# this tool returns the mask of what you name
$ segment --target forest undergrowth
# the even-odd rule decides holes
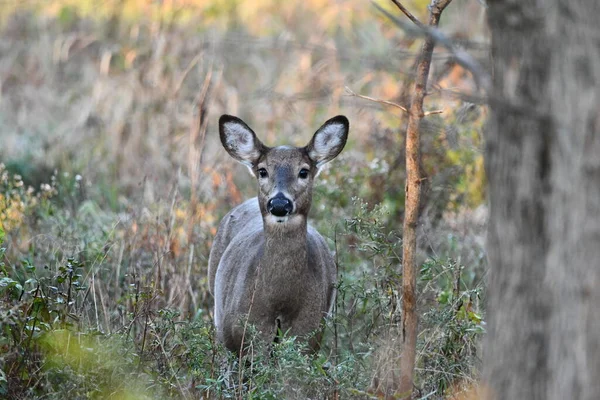
[[[402,227],[404,186],[403,130],[407,119],[396,110],[348,94],[344,88],[372,97],[404,102],[419,41],[404,34],[367,6],[343,2],[333,8],[319,1],[276,9],[274,1],[261,0],[260,6],[278,17],[258,27],[249,23],[253,15],[233,12],[228,2],[214,0],[197,15],[185,8],[135,11],[136,1],[107,3],[94,13],[65,1],[44,9],[3,9],[0,67],[2,86],[0,116],[0,398],[113,398],[117,399],[200,398],[380,398],[398,374]],[[222,112],[241,116],[268,144],[303,144],[326,118],[343,112],[351,121],[347,150],[317,178],[310,221],[327,237],[338,264],[338,294],[333,315],[326,322],[322,349],[311,357],[293,337],[280,341],[268,358],[258,349],[240,360],[215,343],[206,262],[218,221],[231,207],[254,194],[254,183],[243,167],[233,164],[219,147],[215,123]],[[441,51],[434,58],[432,86],[426,107],[444,110],[423,122],[423,169],[428,180],[420,227],[419,311],[421,316],[414,398],[458,398],[477,383],[484,327],[486,261],[482,245],[486,216],[481,134],[486,107],[461,100],[456,91],[476,91],[468,75]],[[481,51],[476,28],[463,45]],[[459,31],[460,17],[454,13],[445,29]],[[478,8],[464,7],[476,15]]]

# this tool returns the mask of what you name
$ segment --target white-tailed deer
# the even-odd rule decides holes
[[[214,318],[218,340],[234,352],[243,351],[246,322],[255,326],[260,339],[268,343],[276,339],[278,331],[309,339],[311,348],[318,349],[320,335],[314,335],[335,299],[336,266],[329,248],[322,236],[306,222],[311,205],[313,182],[322,166],[336,157],[345,146],[350,125],[346,117],[338,116],[329,120],[319,128],[307,146],[301,147],[282,146],[273,148],[265,146],[241,119],[224,114],[219,121],[220,139],[226,151],[234,158],[247,166],[258,182],[258,197],[250,199],[232,210],[222,220],[212,246],[209,261],[209,285],[214,298]]]

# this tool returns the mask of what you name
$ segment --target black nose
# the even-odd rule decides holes
[[[269,200],[267,204],[268,211],[273,215],[279,217],[283,217],[289,215],[293,209],[293,205],[291,201],[282,195],[277,195],[277,196]]]

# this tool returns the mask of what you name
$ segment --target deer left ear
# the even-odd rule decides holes
[[[311,160],[315,161],[317,169],[336,157],[343,149],[346,143],[349,130],[349,122],[346,117],[341,115],[332,118],[327,121],[317,130],[309,144],[305,147]]]

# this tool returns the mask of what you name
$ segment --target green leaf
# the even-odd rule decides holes
[[[0,279],[0,289],[4,288],[9,289],[13,289],[13,288],[20,292],[24,289],[23,288],[22,286],[19,282],[7,277]]]
[[[12,279],[7,277],[0,279],[0,287],[7,287],[11,285],[11,284],[17,282]]]
[[[472,322],[479,323],[482,321],[482,317],[476,313],[469,310],[468,315],[469,318]]]
[[[438,302],[441,304],[448,304],[451,297],[451,292],[450,292],[446,290],[444,291],[442,291],[438,296]]]

